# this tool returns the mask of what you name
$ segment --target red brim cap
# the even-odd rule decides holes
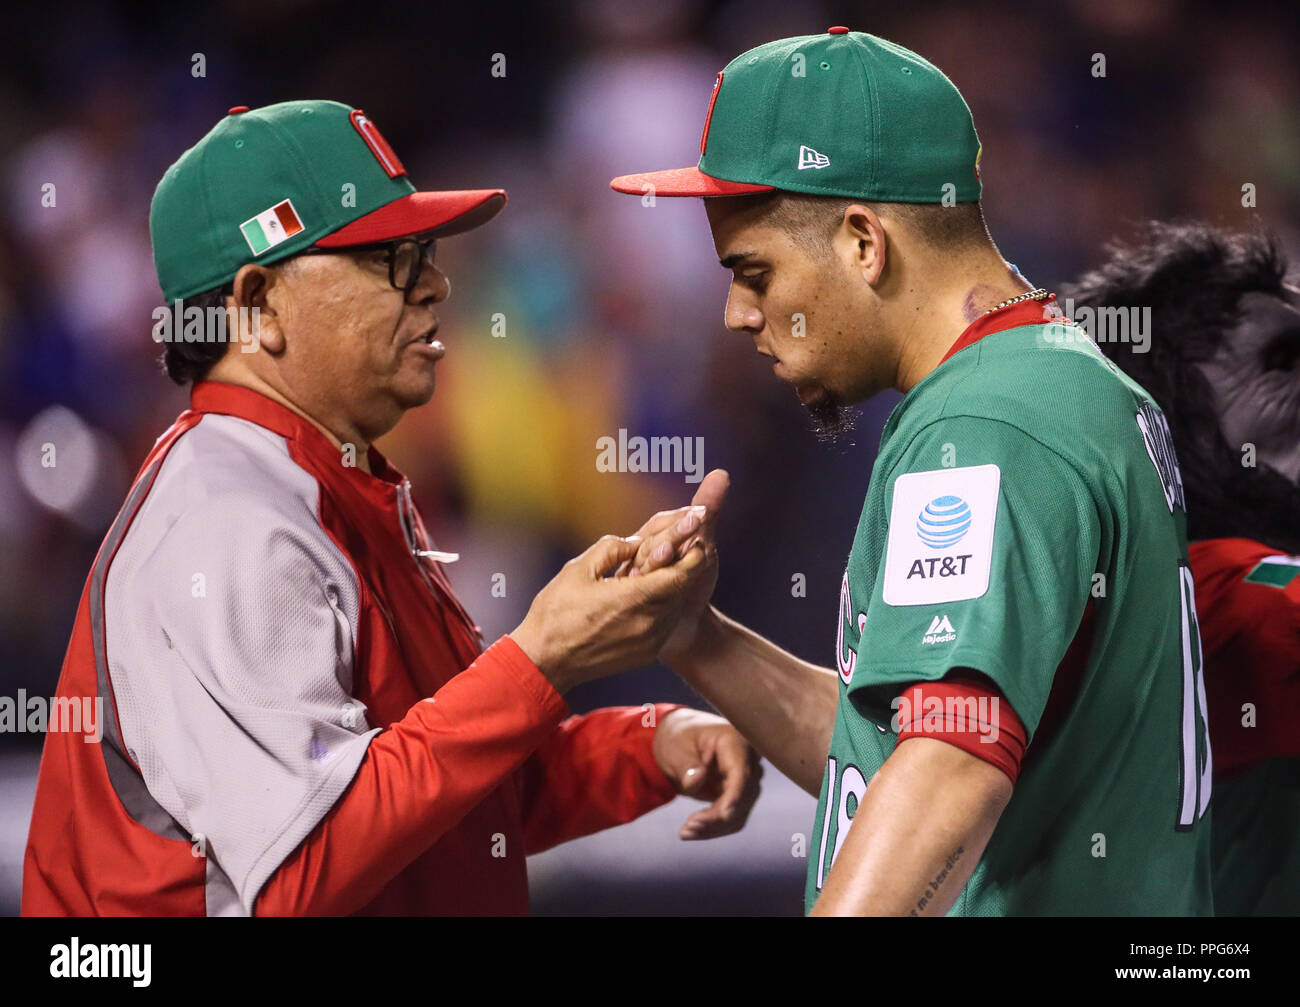
[[[620,176],[611,181],[610,187],[619,192],[641,196],[652,191],[657,196],[705,197],[746,194],[773,191],[776,187],[768,185],[734,182],[713,177],[701,172],[696,166],[653,172]]]
[[[499,189],[415,192],[399,198],[349,223],[315,242],[318,247],[339,247],[377,242],[420,234],[432,237],[443,237],[462,233],[486,223],[503,208],[507,200],[506,191]]]

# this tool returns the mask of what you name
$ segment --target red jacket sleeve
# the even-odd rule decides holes
[[[455,676],[432,697],[415,704],[405,717],[374,737],[351,785],[320,823],[264,885],[255,902],[254,915],[347,915],[368,904],[390,881],[522,765],[541,744],[552,744],[560,721],[569,712],[566,702],[508,635],[484,651],[467,670]]]
[[[653,726],[646,726],[648,710],[643,707],[619,707],[603,709],[565,720],[525,763],[520,775],[526,853],[538,853],[557,844],[629,821],[664,804],[676,796],[676,790],[654,760],[652,745],[658,723],[679,704],[654,704]]]

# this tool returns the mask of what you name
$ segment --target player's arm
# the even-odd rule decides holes
[[[935,738],[911,737],[901,742],[872,779],[855,814],[852,825],[813,910],[815,916],[864,915],[943,915],[950,909],[973,872],[1013,791],[1010,779],[1002,770],[960,748]]]
[[[670,667],[739,730],[742,735],[782,773],[815,797],[820,791],[838,703],[838,677],[834,671],[802,660],[710,606],[701,619],[693,647],[667,660]]]

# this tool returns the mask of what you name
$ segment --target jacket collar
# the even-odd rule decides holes
[[[341,465],[340,449],[318,428],[304,417],[276,401],[248,387],[215,381],[202,381],[195,384],[191,392],[190,407],[192,412],[230,415],[254,423],[294,442],[302,453],[317,463],[318,468],[356,486],[365,494],[391,503],[395,494],[406,482],[406,478],[372,445],[368,452],[371,474],[355,466]]]

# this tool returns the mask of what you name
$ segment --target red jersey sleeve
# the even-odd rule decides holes
[[[471,666],[374,738],[349,787],[315,829],[270,877],[255,899],[254,915],[347,915],[365,906],[402,870],[516,771],[541,745],[553,746],[558,724],[569,711],[566,702],[508,635],[484,651]]]
[[[1011,706],[990,679],[980,673],[956,669],[941,680],[917,683],[903,690],[897,702],[898,742],[914,737],[927,737],[945,741],[1001,769],[1015,784],[1027,746],[1027,732]]]
[[[538,853],[557,844],[629,821],[668,802],[677,794],[674,787],[657,765],[651,748],[657,726],[667,714],[680,707],[676,704],[655,704],[652,722],[645,707],[618,707],[598,710],[565,720],[526,762],[520,775],[526,853]]]

